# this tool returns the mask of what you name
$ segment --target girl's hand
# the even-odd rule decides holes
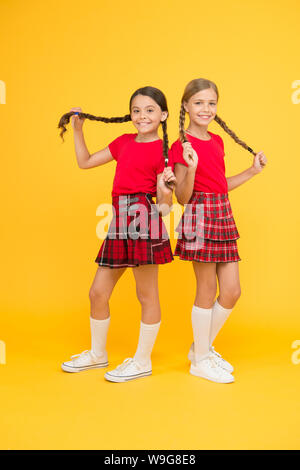
[[[73,115],[71,118],[71,123],[74,130],[80,130],[82,129],[85,118],[81,118],[77,115]],[[75,112],[82,112],[82,109],[79,107],[75,107],[71,108],[70,112],[74,111]]]
[[[198,164],[198,156],[196,152],[193,148],[190,142],[186,142],[182,144],[183,146],[183,158],[190,168],[192,168],[196,169]]]
[[[252,168],[253,169],[255,174],[257,174],[261,172],[265,166],[267,162],[267,159],[262,150],[254,156]]]
[[[172,192],[176,184],[177,180],[171,168],[169,166],[165,168],[159,180],[158,185],[160,189],[163,194],[168,194]],[[169,185],[165,184],[169,182]]]

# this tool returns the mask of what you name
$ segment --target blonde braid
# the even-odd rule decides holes
[[[188,142],[185,132],[184,126],[185,122],[185,110],[183,101],[182,101],[180,110],[179,123],[179,133],[180,141],[183,143]]]
[[[256,154],[246,143],[239,139],[235,133],[231,130],[230,130],[226,124],[220,117],[216,115],[214,119],[224,130],[226,132],[232,137],[234,141],[240,145],[254,155],[256,155]]]

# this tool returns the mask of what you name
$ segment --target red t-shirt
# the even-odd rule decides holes
[[[110,143],[108,146],[112,155],[117,162],[116,170],[113,185],[112,196],[124,194],[131,194],[137,192],[145,192],[156,196],[157,180],[157,175],[163,172],[165,166],[163,152],[163,141],[159,139],[152,142],[136,142],[135,140],[137,133],[135,134],[123,134]]]
[[[211,139],[207,141],[197,138],[186,133],[186,137],[198,155],[198,165],[196,171],[193,191],[200,191],[214,193],[228,193],[228,184],[225,176],[224,145],[222,138],[218,135],[211,132],[207,132],[211,135]],[[179,139],[171,145],[170,153],[173,165],[176,163],[180,163],[186,166],[188,166],[183,157],[183,149],[181,141]]]

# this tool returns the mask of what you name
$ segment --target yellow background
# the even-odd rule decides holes
[[[32,1],[0,0],[1,79],[6,85],[6,104],[0,105],[2,179],[1,186],[1,308],[0,339],[6,343],[6,365],[0,364],[1,390],[1,428],[0,445],[2,449],[284,449],[299,448],[299,365],[292,363],[292,342],[300,338],[299,297],[299,126],[300,104],[292,103],[292,83],[299,78],[299,24],[300,6],[297,0],[186,2],[174,0],[144,2],[100,0]],[[103,202],[109,203],[115,163],[83,172],[77,167],[71,125],[62,144],[57,127],[59,118],[73,106],[80,106],[86,112],[107,117],[127,114],[130,95],[139,87],[149,85],[162,89],[167,96],[170,114],[168,124],[170,143],[177,139],[180,98],[187,82],[198,77],[209,78],[217,84],[220,94],[218,114],[238,136],[256,151],[264,150],[269,163],[263,172],[229,194],[239,232],[240,274],[242,295],[216,341],[216,349],[234,364],[236,383],[228,385],[215,384],[190,375],[187,354],[192,339],[191,310],[196,288],[191,264],[177,260],[160,268],[160,293],[163,321],[153,353],[153,377],[124,384],[111,384],[103,379],[104,369],[69,375],[60,371],[60,363],[90,346],[88,292],[97,267],[94,261],[102,242],[96,235],[96,208]],[[140,309],[136,296],[132,271],[128,270],[117,286],[111,300],[111,322],[108,340],[110,369],[135,352],[139,333]],[[90,154],[104,147],[121,133],[136,131],[131,124],[106,124],[86,121],[84,131]],[[225,144],[227,177],[236,174],[252,165],[252,156],[230,138],[217,124],[213,123],[208,129],[221,135]]]

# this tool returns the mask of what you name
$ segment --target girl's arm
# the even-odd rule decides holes
[[[110,152],[109,147],[107,147],[91,155],[89,154],[84,138],[82,130],[80,131],[74,131],[74,137],[75,151],[78,164],[79,168],[83,169],[87,169],[102,165],[110,161],[114,160],[114,159]]]
[[[191,197],[193,191],[196,169],[197,168],[190,167],[186,167],[180,163],[175,163],[175,175],[177,180],[177,184],[175,190],[175,194],[178,201],[181,205],[187,204]]]
[[[71,123],[73,128],[75,150],[77,161],[79,168],[84,169],[92,168],[98,166],[102,165],[114,159],[110,152],[109,147],[107,147],[91,155],[90,155],[86,145],[82,129],[83,125],[85,119],[81,119],[78,115],[73,115],[71,119]],[[77,107],[70,110],[75,111],[82,112],[81,108]]]
[[[194,185],[195,176],[198,163],[198,156],[196,152],[193,148],[190,142],[185,142],[183,145],[183,154],[182,154],[184,161],[188,164],[187,168],[184,164],[179,163],[175,163],[175,175],[177,180],[177,184],[175,190],[175,194],[177,199],[179,203],[183,205],[188,203],[191,197],[193,191]]]
[[[263,152],[261,151],[254,156],[253,164],[252,167],[251,167],[240,173],[236,175],[226,178],[228,185],[228,191],[230,191],[236,188],[247,181],[254,176],[262,171],[262,170],[265,166],[267,162],[267,160]]]

